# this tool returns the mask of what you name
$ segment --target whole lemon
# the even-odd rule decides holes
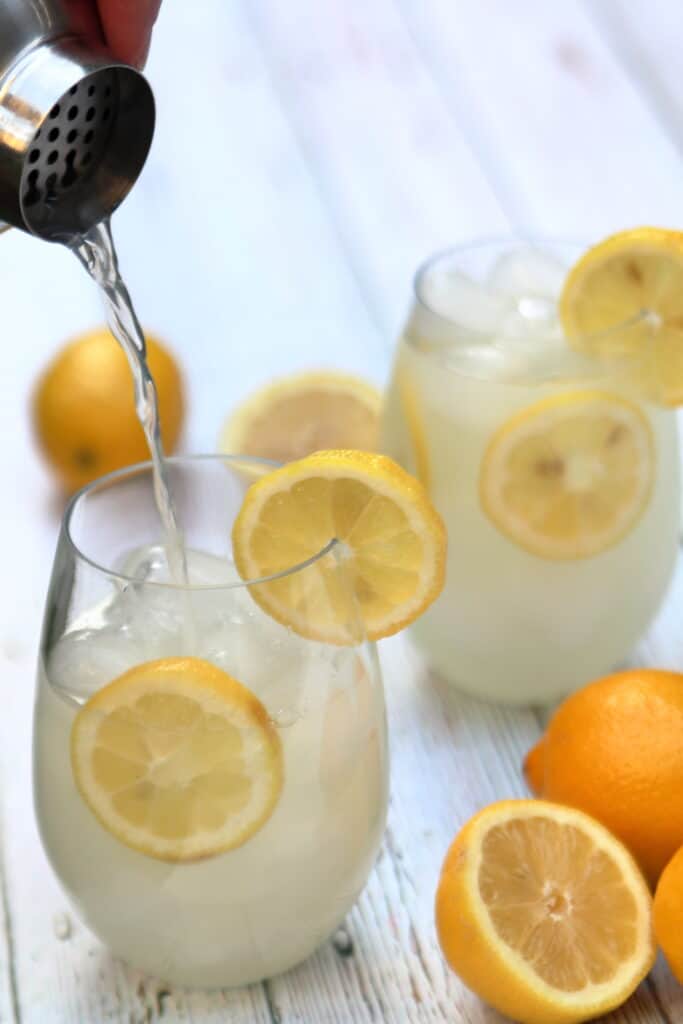
[[[566,699],[555,712],[542,739],[528,754],[523,765],[527,780],[535,795],[579,808],[599,820],[628,846],[651,883],[655,883],[668,861],[683,843],[683,674],[638,668],[608,676],[586,686]]]
[[[673,974],[682,985],[683,982],[683,845],[665,868],[659,880],[655,894],[653,906],[653,920],[656,939],[664,954]]]
[[[32,416],[38,444],[64,489],[71,492],[105,473],[149,458],[149,450],[135,410],[133,379],[126,356],[121,347],[106,328],[100,328],[79,336],[61,350],[42,373],[33,397]],[[181,374],[173,357],[156,338],[146,336],[148,364],[156,385],[159,403],[162,440],[166,453],[173,452],[180,436],[184,415],[184,401]]]

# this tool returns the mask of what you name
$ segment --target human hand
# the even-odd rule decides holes
[[[88,31],[95,31],[102,36],[109,50],[116,59],[141,68],[146,61],[153,26],[162,0],[67,0],[75,23]]]

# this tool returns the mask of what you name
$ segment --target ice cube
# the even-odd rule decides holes
[[[509,298],[489,286],[479,282],[457,270],[437,268],[424,276],[421,285],[421,298],[431,312],[452,322],[454,326],[480,333],[489,334],[495,331],[510,306]]]
[[[145,545],[132,550],[123,555],[115,567],[115,571],[128,578],[142,581],[152,579],[160,581],[167,577],[168,572],[166,556],[162,544]]]
[[[563,334],[557,313],[557,306],[552,300],[541,297],[531,297],[527,296],[519,298],[514,308],[507,313],[501,324],[496,336],[508,339],[515,339],[537,344],[539,340],[557,342],[563,340]]]
[[[127,574],[146,577],[142,580],[118,582],[113,593],[79,617],[52,651],[48,668],[50,680],[81,703],[102,686],[141,662],[171,656],[196,656],[215,663],[261,698],[273,719],[281,726],[296,722],[308,707],[323,699],[331,683],[354,653],[349,649],[320,644],[301,637],[263,612],[247,587],[225,585],[238,579],[235,568],[228,560],[197,551],[188,551],[189,572],[195,588],[161,586],[150,578],[161,563],[151,547],[132,552],[122,565]]]
[[[130,579],[159,583],[171,583],[166,553],[162,545],[145,545],[126,554],[117,567],[117,572]],[[190,548],[185,548],[185,555],[189,581],[193,586],[224,585],[240,579],[230,558],[207,553]]]
[[[294,634],[286,627],[276,622],[262,611],[247,594],[252,606],[245,609],[235,605],[231,615],[225,609],[222,618],[216,618],[206,629],[202,628],[202,645],[205,656],[254,692],[266,705],[270,714],[290,712],[298,706],[302,688],[314,657],[316,645]]]
[[[556,300],[561,291],[566,274],[566,269],[557,257],[545,250],[527,246],[504,253],[498,260],[491,271],[488,280],[488,286],[499,294],[514,299],[517,306],[524,297],[543,297]]]
[[[46,668],[51,684],[80,703],[84,702],[98,689],[143,660],[130,630],[125,627],[102,626],[98,628],[87,628],[71,630],[62,637],[51,651]]]

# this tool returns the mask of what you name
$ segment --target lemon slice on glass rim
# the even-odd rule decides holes
[[[250,588],[251,597],[272,617],[310,639],[339,644],[356,643],[360,638],[350,617],[357,609],[365,636],[372,641],[396,632],[414,620],[439,595],[445,579],[446,531],[423,486],[388,457],[361,451],[338,450],[319,452],[268,473],[249,488],[232,530],[234,561],[243,580],[266,579]],[[336,549],[315,560],[316,556],[336,541]],[[310,559],[315,561],[307,568],[286,572]]]
[[[621,362],[626,368],[627,379],[641,395],[666,406],[683,404],[683,232],[651,227],[643,227],[619,232],[591,248],[581,257],[568,274],[559,303],[560,320],[570,345],[580,352]]]
[[[547,559],[571,560],[593,556],[615,545],[636,525],[650,498],[655,478],[655,449],[650,425],[638,406],[617,395],[591,390],[562,393],[543,399],[513,416],[494,433],[482,460],[479,484],[481,506],[490,520],[508,538],[531,553]]]

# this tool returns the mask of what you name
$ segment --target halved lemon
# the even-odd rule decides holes
[[[492,804],[475,815],[456,838],[444,861],[436,898],[436,924],[441,947],[452,969],[485,1001],[520,1024],[576,1024],[609,1011],[626,1000],[656,960],[651,921],[651,895],[635,862],[624,846],[601,825],[583,812],[544,801],[513,800]]]
[[[299,374],[274,381],[250,397],[234,411],[224,424],[219,440],[219,448],[222,452],[267,458],[284,462],[299,458],[318,450],[334,448],[377,449],[381,394],[365,380],[331,370]]]
[[[565,392],[542,400],[512,416],[494,435],[484,455],[480,473],[480,500],[487,517],[510,539],[533,554],[549,559],[577,559],[593,556],[619,542],[633,528],[644,511],[652,491],[655,471],[655,457],[651,426],[637,406],[620,397],[600,391]]]
[[[194,861],[241,846],[262,827],[274,810],[282,788],[283,764],[279,737],[260,701],[244,686],[212,664],[199,658],[169,658],[138,665],[101,689],[80,710],[73,723],[71,738],[72,773],[81,795],[101,824],[122,843],[148,856],[167,861]]]
[[[271,616],[309,638],[340,644],[358,641],[357,610],[367,637],[375,639],[395,633],[415,618],[437,597],[444,583],[446,539],[444,526],[421,484],[388,457],[365,452],[340,450],[318,453],[275,470],[250,486],[233,528],[233,548],[236,567],[244,580],[273,576],[314,556],[333,540],[340,541],[334,550],[306,569],[249,588],[253,597]]]
[[[625,372],[642,393],[664,405],[677,405],[683,403],[683,232],[647,227],[619,232],[588,250],[569,273],[562,292],[559,309],[563,327],[571,345],[588,354],[622,360]]]

